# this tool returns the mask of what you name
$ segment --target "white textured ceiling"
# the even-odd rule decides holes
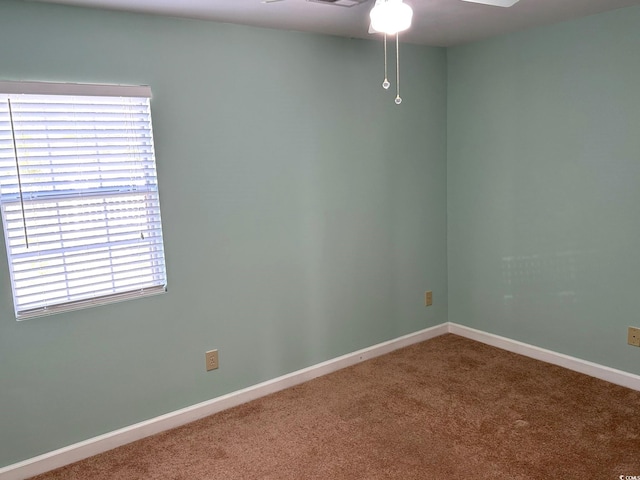
[[[414,9],[414,20],[410,30],[402,35],[404,41],[433,46],[453,46],[494,36],[629,6],[640,5],[640,0],[523,0],[509,8],[490,6],[458,0],[404,0]],[[259,0],[35,0],[44,2],[193,18],[289,30],[296,30],[351,37],[368,38],[369,12],[373,5],[373,0],[349,8],[298,0],[284,0],[271,3],[263,3]]]

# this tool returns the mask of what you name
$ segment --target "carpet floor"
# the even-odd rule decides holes
[[[387,354],[167,432],[165,432],[33,478],[41,480],[171,479],[175,480],[240,479],[441,479],[539,480],[544,479],[616,480],[629,476],[640,476],[640,393],[571,371],[449,334]]]

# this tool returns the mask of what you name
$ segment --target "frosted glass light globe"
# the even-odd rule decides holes
[[[376,31],[390,35],[394,35],[399,32],[406,30],[410,27],[413,13],[413,11],[410,6],[406,4],[401,0],[377,0],[375,5],[370,13],[371,23],[371,28]]]

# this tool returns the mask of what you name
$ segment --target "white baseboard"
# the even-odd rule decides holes
[[[461,325],[448,322],[447,325],[449,333],[455,334],[508,351],[556,365],[600,379],[635,390],[640,391],[640,376],[563,354],[548,350],[542,348]]]
[[[448,322],[345,355],[226,395],[185,408],[99,436],[14,464],[0,468],[0,480],[22,480],[164,431],[186,424],[199,419],[316,378],[407,346],[427,340],[447,333],[451,333],[515,353],[556,365],[635,390],[640,391],[640,376],[618,370],[468,327]]]
[[[78,461],[103,452],[132,442],[194,421],[199,419],[333,372],[413,344],[418,343],[448,333],[447,324],[441,324],[351,353],[321,363],[229,394],[160,416],[62,448],[0,469],[0,480],[22,480]]]

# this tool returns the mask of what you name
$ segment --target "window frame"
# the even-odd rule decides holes
[[[141,157],[137,152],[123,154],[123,164],[137,171],[129,175],[142,175],[136,187],[133,179],[128,183],[116,178],[109,187],[98,186],[83,189],[77,187],[84,180],[82,171],[63,174],[71,179],[68,191],[56,191],[55,186],[62,183],[54,178],[61,178],[61,173],[55,173],[60,164],[49,151],[51,179],[44,184],[52,189],[39,191],[27,200],[20,179],[21,164],[13,118],[10,127],[0,128],[0,135],[10,130],[14,152],[11,161],[15,162],[20,194],[12,193],[2,192],[3,179],[14,179],[11,175],[0,176],[0,206],[6,251],[16,318],[21,320],[65,312],[137,298],[165,293],[167,289],[166,260],[161,217],[158,180],[150,105],[151,89],[147,86],[112,85],[34,82],[0,81],[0,95],[3,99],[18,96],[32,96],[91,97],[95,100],[99,98],[114,97],[128,98],[146,102],[139,105],[146,106],[144,121],[149,123],[146,150]],[[70,292],[66,260],[71,252],[84,263],[75,267],[91,274],[83,281],[88,282],[100,277],[95,271],[110,271],[103,276],[120,277],[118,281],[113,280],[110,293],[97,288],[89,294],[67,293],[67,300],[52,300],[53,297],[41,301],[36,307],[26,308],[18,301],[27,294],[21,293],[26,287],[17,287],[15,252],[20,251],[9,231],[9,212],[19,202],[25,228],[25,243],[28,247],[27,225],[25,204],[37,202],[40,206],[34,211],[59,211],[47,218],[57,218],[57,225],[69,220],[68,229],[63,231],[63,227],[47,225],[51,234],[60,236],[60,247],[52,248],[61,254],[54,259],[63,262],[64,271],[56,276],[65,278],[56,282],[60,285],[65,284]],[[133,213],[134,209],[141,225],[145,222],[155,223],[153,229],[147,225],[148,230],[141,227],[141,240],[136,247],[119,246],[121,254],[130,259],[122,263],[123,268],[130,267],[131,276],[137,275],[132,264],[144,265],[143,272],[138,277],[148,279],[135,284],[134,289],[123,286],[129,280],[115,269],[112,259],[112,247],[116,243],[111,239],[117,227],[108,224],[122,217],[121,223],[131,229]],[[100,209],[94,209],[91,222],[99,224],[103,218],[104,227],[96,229],[107,233],[95,234],[95,238],[104,238],[102,242],[87,240],[86,245],[72,248],[64,246],[63,233],[68,236],[74,227],[85,226],[79,219],[92,214],[87,205],[103,205],[103,212],[94,213]],[[102,262],[109,265],[92,270],[86,258],[98,254],[91,249],[102,244]],[[105,145],[97,145],[91,159],[98,158],[102,166],[114,167],[110,160],[102,161],[100,157],[107,157]],[[111,208],[109,202],[118,202],[126,198],[126,209],[119,206]],[[56,278],[55,274],[45,273],[47,268],[42,268],[40,275]],[[0,158],[0,167],[9,163],[8,157]],[[59,213],[62,208],[68,208],[70,212],[78,211],[78,213],[63,214]],[[50,283],[45,280],[35,285],[43,288]],[[11,117],[11,102],[8,101],[8,112]],[[64,131],[79,132],[78,128]],[[25,267],[35,272],[36,267]],[[70,141],[80,137],[68,137]],[[41,292],[40,297],[45,298],[46,294]],[[85,123],[100,123],[96,120]],[[141,252],[135,261],[136,252]],[[66,142],[67,137],[61,137]],[[60,207],[66,201],[66,206]]]

